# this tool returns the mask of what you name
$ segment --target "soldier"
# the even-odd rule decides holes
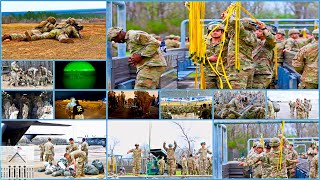
[[[141,154],[143,151],[143,150],[139,148],[139,144],[135,144],[135,148],[128,151],[127,154],[132,153],[133,153],[133,175],[138,176],[140,175],[141,165]]]
[[[163,155],[161,158],[157,163],[157,164],[159,168],[159,175],[164,175],[165,166],[165,162],[164,157]]]
[[[290,101],[289,103],[290,111],[291,116],[294,117],[295,106],[296,106],[295,102],[294,101]]]
[[[305,119],[309,119],[309,113],[311,110],[311,105],[307,99],[305,97],[304,99],[304,103],[303,104],[305,108]]]
[[[275,119],[275,112],[274,107],[272,101],[268,98],[267,102],[268,100],[268,119]]]
[[[167,36],[165,42],[167,49],[179,48],[180,46],[179,41],[175,40],[176,36],[174,35],[169,35],[171,36]]]
[[[68,37],[81,38],[83,38],[81,36],[74,26],[76,24],[76,20],[73,18],[68,18],[68,19],[66,22],[58,24],[54,29],[49,32],[44,33],[40,35],[36,34],[32,35],[28,32],[25,32],[28,41],[33,41],[45,39],[55,39],[62,43],[74,43],[74,41]]]
[[[195,176],[196,175],[200,175],[200,164],[199,166],[200,162],[199,164],[200,159],[196,156],[195,156],[194,171]]]
[[[297,119],[304,119],[305,117],[305,108],[303,104],[301,103],[300,99],[297,99],[296,104]]]
[[[286,41],[284,52],[290,51],[297,52],[298,52],[301,47],[299,46],[298,42],[299,36],[299,32],[300,34],[299,30],[295,29],[290,29],[288,33],[289,37]]]
[[[75,100],[76,99],[72,97],[71,96],[70,101],[66,106],[66,110],[65,108],[66,112],[66,113],[69,119],[74,119],[73,112],[73,107],[76,106]]]
[[[188,175],[188,162],[185,154],[184,156],[183,154],[181,162],[182,164],[182,175]]]
[[[230,107],[234,108],[232,109],[238,112],[239,111],[244,108],[243,107],[243,106],[241,102],[240,103],[241,99],[241,95],[240,94],[238,95],[229,102],[228,104],[232,106]]]
[[[311,161],[310,165],[309,178],[314,178],[318,179],[319,178],[318,165],[318,154],[314,156]],[[315,150],[318,151],[318,144],[317,142]]]
[[[40,35],[45,32],[49,32],[54,29],[54,28],[56,24],[56,19],[54,17],[50,16],[51,17],[48,17],[46,21],[43,21],[33,29],[32,29],[30,34],[35,34]],[[27,38],[25,34],[6,34],[2,36],[2,41],[7,40],[5,39],[16,40],[23,41],[27,40]]]
[[[263,23],[259,21],[257,23],[259,27],[260,28],[256,30],[256,34],[258,39],[258,43],[256,48],[254,49],[253,53],[253,57],[255,69],[254,73],[253,86],[251,86],[255,89],[265,89],[269,87],[272,81],[273,75],[273,50],[276,45],[276,40],[274,36],[271,31],[268,30],[264,23]]]
[[[86,153],[86,157],[87,157],[85,161],[85,163],[88,163],[88,145],[89,147],[88,143],[87,143],[85,138],[82,138],[81,148],[81,152],[82,151]]]
[[[11,76],[9,84],[10,85],[18,86],[19,85],[20,73],[22,70],[17,63],[19,62],[15,61],[11,63],[11,70],[10,74]]]
[[[167,152],[168,168],[168,172],[169,176],[175,175],[174,174],[176,166],[175,162],[176,158],[175,160],[175,154],[174,154],[177,147],[177,143],[174,141],[174,147],[172,147],[173,145],[171,144],[169,144],[169,148],[166,147],[166,142],[163,143],[163,149]]]
[[[28,118],[29,108],[27,104],[23,104],[22,114],[23,118],[23,119],[27,119]]]
[[[43,161],[43,158],[45,150],[44,143],[42,143],[39,145],[40,151],[40,161]]]
[[[308,149],[307,153],[307,157],[309,158],[307,158],[309,163],[309,167],[311,164],[311,160],[312,162],[313,156],[314,158],[317,153],[317,151],[315,151],[315,145],[313,142]]]
[[[124,108],[125,102],[125,95],[123,91],[121,91],[120,100],[120,107],[123,108]]]
[[[280,143],[280,139],[278,138],[272,138],[270,141],[270,145],[272,148],[272,150],[267,155],[268,160],[270,163],[271,172],[269,178],[288,178],[287,174],[287,170],[286,165],[287,165],[286,158],[286,152],[288,151],[282,151],[282,161],[281,168],[277,168],[279,167],[280,155],[280,147],[279,149]]]
[[[239,59],[241,59],[240,65],[241,65],[240,71],[235,68],[236,59],[235,58],[235,48],[234,33],[228,33],[231,35],[228,48],[228,62],[227,70],[229,77],[229,81],[233,89],[248,89],[252,88],[253,82],[254,71],[253,56],[252,57],[253,51],[257,44],[257,39],[254,31],[256,30],[256,24],[254,20],[250,18],[244,18],[240,20],[240,28],[239,45],[240,43],[239,52]],[[230,32],[234,32],[235,28],[236,21],[234,17],[235,16],[231,16],[229,22],[229,28]],[[225,11],[222,15],[222,19],[226,19],[227,15]]]
[[[285,30],[281,29],[278,29],[278,31],[275,36],[277,42],[276,47],[277,47],[278,61],[278,65],[282,66],[284,61],[284,56],[283,51],[285,47],[285,43],[286,39],[285,37],[286,35]]]
[[[48,69],[44,67],[41,65],[39,65],[38,71],[40,75],[40,80],[39,84],[40,86],[42,81],[42,85],[45,86],[47,85],[48,79]]]
[[[199,118],[202,119],[210,119],[210,115],[212,118],[212,113],[209,108],[207,108],[206,104],[203,104],[203,111],[202,109],[201,114]]]
[[[18,111],[18,110],[15,105],[14,102],[9,109],[9,116],[10,118],[12,114],[16,111]]]
[[[76,104],[73,108],[73,115],[74,119],[84,119],[84,114],[83,116],[84,110],[84,109],[82,105],[81,106],[78,100],[75,101]]]
[[[195,161],[192,155],[193,154],[190,154],[187,162],[188,170],[188,175],[195,175],[194,169],[195,163]]]
[[[238,165],[241,166],[252,166],[252,173],[253,171],[252,177],[255,178],[262,178],[262,163],[261,159],[263,154],[263,147],[261,143],[257,143],[256,148],[256,153],[254,153],[254,155],[248,159],[246,159],[246,162],[242,162]]]
[[[299,89],[318,89],[318,39],[319,29],[317,29],[312,32],[314,36],[315,40],[315,41],[303,47],[293,59],[292,64],[292,65],[298,73],[302,74],[299,85]]]
[[[54,159],[54,146],[51,142],[51,138],[48,138],[48,143],[47,141],[44,145],[44,149],[45,161],[50,163],[51,165],[52,163],[52,162]]]
[[[217,66],[220,67],[216,69],[216,65],[220,51],[220,47],[222,36],[224,32],[224,27],[225,26],[221,25],[216,30],[211,33],[211,35],[210,39],[206,42],[207,45],[206,54],[211,64],[215,69],[217,71],[221,73],[222,73],[222,69],[221,66]],[[220,82],[218,76],[212,69],[209,63],[209,62],[206,62],[204,67],[205,71],[206,89],[217,89],[221,86],[219,86]],[[226,43],[225,41],[224,47],[222,53],[222,62],[225,66],[226,65],[226,61],[228,44],[228,39]],[[211,23],[209,23],[207,27],[208,33],[212,31],[215,26],[215,24]]]
[[[84,164],[87,158],[86,153],[80,150],[75,150],[77,151],[69,152],[65,153],[64,156],[68,161],[68,167],[71,167],[69,166],[74,165],[76,169],[76,176],[75,178],[85,177],[84,170]]]
[[[69,140],[69,144],[66,148],[66,152],[69,153],[73,152],[74,151],[78,150],[78,148],[77,143],[76,145],[73,138],[70,138]]]
[[[160,78],[161,74],[165,72],[167,64],[159,48],[161,43],[155,39],[147,33],[142,31],[130,30],[126,32],[121,28],[115,28],[113,27],[108,30],[108,41],[114,41],[118,43],[127,43],[128,49],[132,55],[129,58],[129,64],[135,65],[137,69],[137,75],[135,85],[135,89],[156,89],[159,83]]]
[[[207,159],[207,154],[212,154],[212,152],[204,146],[207,144],[204,142],[202,142],[201,145],[202,147],[198,150],[197,155],[201,154],[200,155],[199,159],[200,165],[199,163],[200,170],[200,174],[203,175],[207,175],[208,162]]]
[[[213,166],[212,168],[212,156],[210,157],[208,157],[208,170],[207,168],[208,175],[212,175],[213,168],[212,170]]]
[[[288,153],[286,158],[293,161],[293,160],[297,160],[298,158],[298,153],[294,150],[293,146],[294,146],[292,142],[290,142],[289,145]],[[293,163],[287,166],[287,170],[288,178],[295,178],[295,175],[296,163]]]

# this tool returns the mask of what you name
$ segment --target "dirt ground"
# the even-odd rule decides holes
[[[105,155],[106,150],[104,147],[100,146],[89,146],[89,153],[88,162],[91,164],[92,161],[96,159],[100,160],[103,164],[106,170],[106,153]],[[63,179],[64,177],[62,176],[56,177],[50,176],[52,175],[47,175],[43,172],[38,172],[37,170],[44,165],[44,162],[41,162],[40,159],[40,152],[39,147],[38,149],[36,145],[35,150],[35,156],[34,177],[37,178],[45,179],[50,178],[58,178]],[[57,145],[54,147],[55,151],[55,161],[52,163],[55,164],[61,158],[62,158],[65,152],[66,145]],[[87,175],[83,178],[90,179],[91,179],[95,178],[100,179],[104,178],[105,174],[100,174],[98,175]]]
[[[95,102],[82,102],[81,104],[84,108],[84,112],[83,114],[85,119],[106,119],[106,104],[104,103],[103,102],[102,106],[96,105],[99,103]],[[68,117],[65,111],[65,108],[67,104],[67,102],[64,102],[60,100],[56,100],[58,101],[55,101],[55,118],[58,119],[68,119]]]
[[[106,28],[105,24],[81,24],[84,25],[84,30],[80,32],[83,36],[83,39],[74,38],[74,44],[61,43],[56,40],[52,39],[48,39],[36,41],[29,42],[21,41],[22,42],[16,41],[5,40],[2,44],[2,59],[13,59],[17,60],[34,59],[40,59],[42,60],[49,59],[106,59]],[[36,24],[16,23],[18,24],[2,24],[2,34],[19,33],[24,33],[25,31],[33,29]]]

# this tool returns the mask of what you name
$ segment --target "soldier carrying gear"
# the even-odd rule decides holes
[[[249,18],[245,18],[241,19],[241,21],[242,25],[243,23],[244,28],[251,30],[256,30],[257,24],[253,19]]]

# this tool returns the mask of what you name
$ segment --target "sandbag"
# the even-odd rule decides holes
[[[88,175],[98,175],[99,173],[99,171],[95,166],[88,164],[84,166],[84,173]]]
[[[68,162],[69,161],[65,158],[60,158],[58,162],[57,163],[62,169],[63,167],[62,167],[58,164],[63,164],[65,167],[64,166],[64,170],[66,166],[67,168]]]
[[[273,101],[272,102],[274,109],[275,112],[279,112],[280,110],[280,105],[277,103]]]
[[[67,176],[72,176],[72,173],[69,171],[65,171],[64,174],[65,178]]]
[[[54,177],[61,176],[62,175],[61,171],[55,171],[57,172],[53,172],[51,175]]]
[[[36,171],[41,172],[45,172],[45,168],[43,167],[44,168],[40,168]]]
[[[103,163],[98,160],[94,160],[92,163],[92,165],[96,167],[99,171],[99,173],[104,173],[104,168]]]
[[[50,169],[46,169],[48,170],[45,170],[45,174],[48,175],[52,174],[54,172]]]

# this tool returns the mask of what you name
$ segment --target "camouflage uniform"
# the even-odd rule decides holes
[[[268,119],[275,119],[275,111],[273,105],[273,104],[269,99],[268,102]]]
[[[208,170],[207,168],[208,175],[212,175],[213,168],[212,163],[212,158],[209,158],[208,161]]]
[[[288,179],[289,178],[294,178],[295,176],[296,163],[293,163],[287,166]],[[292,150],[288,149],[287,159],[292,160],[297,160],[298,158],[298,154],[293,148]]]
[[[287,150],[285,149],[283,149],[282,156],[282,160],[281,169],[278,169],[280,158],[280,149],[272,149],[267,155],[267,161],[269,162],[271,170],[270,174],[270,178],[288,178],[287,173],[287,159],[286,161],[287,154]],[[276,145],[271,144],[275,142],[273,142],[274,140],[277,144],[276,146],[279,146],[280,142],[281,141],[277,138],[272,138],[271,141],[270,145],[273,147]]]
[[[211,150],[210,152],[209,149],[205,148],[200,148],[197,153],[197,155],[200,154],[199,161],[200,175],[206,175],[207,173],[208,165],[207,154],[212,154]]]
[[[188,175],[188,165],[187,158],[185,157],[183,157],[181,161],[182,161],[182,175]]]
[[[78,146],[74,143],[69,145],[66,147],[66,152],[69,153],[73,152],[74,151],[79,150]]]
[[[273,50],[276,45],[276,41],[274,35],[268,30],[264,30],[263,32],[264,36],[266,39],[262,41],[258,38],[258,43],[256,48],[254,49],[253,53],[253,57],[255,69],[253,82],[253,86],[251,86],[255,89],[264,89],[268,88],[272,81],[273,73]]]
[[[165,165],[165,160],[164,159],[160,159],[157,163],[157,164],[159,168],[159,175],[164,175]]]
[[[16,61],[15,61],[11,63],[11,69],[10,76],[11,76],[9,84],[10,85],[14,84],[14,86],[18,86],[20,75],[19,76],[20,71],[22,71],[20,67],[19,66]]]
[[[318,153],[316,156],[312,158],[312,160],[310,164],[310,167],[309,178],[314,178],[318,179],[319,178],[318,165]]]
[[[218,76],[213,71],[208,61],[206,61],[204,65],[205,74],[206,88],[207,89],[218,89],[220,88],[220,84]],[[218,57],[221,49],[220,47],[221,43],[221,41],[217,42],[212,42],[211,38],[210,40],[209,38],[207,42],[206,40],[206,53],[207,57],[215,56]],[[227,59],[226,61],[227,56],[229,39],[227,38],[226,38],[222,52],[221,56],[224,67],[226,66],[226,65]],[[217,69],[216,67],[216,62],[210,62],[212,66],[213,66],[215,70],[222,74],[222,68],[220,64],[219,64]],[[224,30],[224,28],[225,27],[221,26],[217,29],[222,30]],[[211,26],[208,30],[212,30]],[[223,38],[223,34],[220,38],[222,39]],[[221,78],[223,77],[221,76],[220,76]]]
[[[22,113],[23,119],[27,119],[28,117],[29,109],[28,105],[24,104],[23,105]]]
[[[262,153],[258,154],[259,153],[254,153],[249,157],[251,158],[247,158],[245,164],[244,162],[244,166],[251,166],[252,168],[252,173],[253,171],[252,177],[255,178],[262,178],[262,162],[261,164],[257,163],[262,160],[260,159],[264,156],[263,155]]]
[[[86,153],[80,150],[77,150],[70,153],[70,159],[71,161],[76,160],[76,175],[77,177],[82,176],[84,176],[84,165],[85,161],[87,158]]]
[[[50,17],[45,21],[43,21],[38,24],[35,28],[31,30],[31,34],[35,35],[40,35],[46,32],[49,32],[54,29],[56,25],[55,23],[55,19],[54,17]],[[14,40],[21,40],[19,41],[27,40],[27,36],[24,34],[10,34],[11,39]],[[50,21],[54,19],[54,22]]]
[[[278,40],[277,38],[276,43],[277,41],[276,48],[277,46],[278,61],[278,65],[281,65],[282,67],[284,60],[284,55],[283,50],[285,49],[285,45],[286,39]],[[277,33],[284,35],[284,37],[286,36],[285,31],[281,29],[279,29]]]
[[[179,41],[178,41],[174,39],[176,37],[173,35],[169,35],[171,36],[167,36],[165,42],[167,49],[179,48],[180,46]]]
[[[314,149],[315,148],[309,147],[307,153],[309,165],[310,167],[312,159],[314,158],[317,153]]]
[[[88,143],[85,141],[81,143],[81,151],[85,152],[86,154],[87,160],[86,158],[85,162],[88,163]]]
[[[141,31],[130,30],[126,33],[125,40],[127,44],[127,48],[130,52],[130,54],[139,54],[144,58],[136,65],[137,71],[137,75],[136,80],[135,89],[156,89],[159,83],[160,78],[162,73],[164,73],[167,65],[165,60],[159,48],[160,44],[161,43],[145,32]]]
[[[309,119],[309,113],[311,109],[311,103],[310,105],[308,101],[304,101],[304,104],[303,102],[305,109],[305,118],[308,119]]]
[[[252,88],[254,72],[254,68],[253,59],[252,53],[257,44],[257,39],[254,31],[256,26],[252,24],[253,20],[248,18],[245,18],[240,21],[239,50],[239,58],[241,62],[240,65],[241,66],[239,71],[235,69],[235,49],[234,34],[232,35],[234,31],[235,27],[235,19],[232,15],[229,22],[230,33],[231,35],[228,47],[228,66],[227,70],[229,77],[229,81],[233,89],[248,89]]]
[[[299,89],[318,89],[318,41],[315,42],[307,45],[303,47],[293,59],[292,64],[296,71],[302,74],[300,81],[301,79],[301,81],[299,85]]]
[[[40,161],[43,161],[43,158],[45,149],[44,144],[40,144],[39,146],[40,150]]]
[[[290,108],[290,112],[291,116],[294,116],[295,106],[296,105],[295,102],[291,101],[289,103]]]
[[[74,42],[68,37],[80,38],[80,33],[79,35],[78,31],[75,29],[76,28],[69,23],[65,22],[57,25],[54,29],[49,32],[44,33],[40,35],[37,34],[30,36],[28,40],[34,41],[44,39],[55,39],[63,43],[69,43]]]
[[[142,149],[138,148],[138,149],[135,148],[128,151],[130,152],[127,153],[133,153],[133,174],[136,175],[140,175],[141,167],[141,162],[142,158],[141,157]]]
[[[188,170],[188,175],[195,175],[194,169],[195,163],[195,161],[193,157],[189,157],[187,162]]]
[[[170,175],[174,175],[175,169],[176,169],[175,156],[174,154],[177,147],[176,141],[175,143],[174,141],[174,145],[173,149],[171,144],[170,143],[169,148],[166,147],[166,143],[163,143],[163,150],[164,148],[167,153],[168,165],[168,174]]]
[[[305,108],[303,104],[301,103],[297,104],[296,105],[297,119],[304,119],[305,117]]]
[[[44,146],[44,151],[45,151],[44,153],[45,157],[45,161],[51,163],[52,163],[52,162],[54,159],[54,148],[53,144],[49,141],[45,143]]]

